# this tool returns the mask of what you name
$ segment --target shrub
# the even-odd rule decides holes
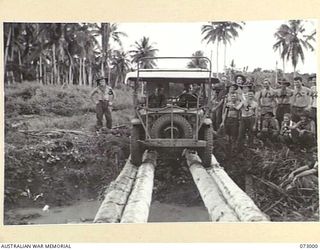
[[[30,115],[28,114],[40,114],[42,115],[50,113],[58,115],[67,116],[77,115],[95,111],[95,107],[90,98],[90,94],[92,88],[85,86],[69,86],[66,88],[62,89],[61,86],[41,85],[37,83],[24,83],[22,84],[13,84],[5,88],[5,111],[7,116],[13,116],[16,114]],[[132,97],[130,89],[116,89],[115,92],[117,97],[114,102],[114,110],[120,110],[132,108]]]

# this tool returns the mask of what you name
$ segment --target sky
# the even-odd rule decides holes
[[[191,56],[195,51],[200,50],[204,51],[205,56],[212,59],[212,63],[213,71],[216,72],[216,44],[209,44],[205,41],[202,41],[201,28],[204,23],[118,23],[118,30],[124,32],[129,36],[122,38],[124,51],[132,50],[134,42],[139,40],[144,36],[149,37],[155,48],[159,49],[157,56]],[[248,72],[259,67],[263,69],[275,69],[278,60],[278,68],[282,68],[282,62],[279,56],[279,52],[274,52],[272,46],[276,41],[274,34],[280,26],[288,21],[282,20],[274,20],[270,21],[247,21],[242,30],[239,31],[239,37],[232,41],[231,45],[227,45],[227,52],[226,63],[228,67],[233,59],[237,69],[242,69],[248,65]],[[316,52],[305,51],[305,60],[304,65],[300,60],[297,66],[297,70],[301,73],[311,73],[316,72],[317,67]],[[184,67],[188,61],[183,61],[179,63],[174,62],[168,63],[168,61],[158,61],[158,67]],[[304,25],[308,34],[315,30],[316,24],[315,20],[307,20]],[[223,71],[224,51],[224,47],[221,43],[219,50],[219,72]],[[290,62],[287,62],[285,68],[286,72],[292,72],[293,68]],[[315,42],[313,47],[317,48]]]

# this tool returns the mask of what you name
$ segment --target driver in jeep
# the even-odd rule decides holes
[[[158,108],[165,107],[166,105],[166,98],[163,92],[163,88],[159,87],[157,87],[156,89],[155,87],[154,93],[149,96],[148,99],[148,107],[151,108]]]

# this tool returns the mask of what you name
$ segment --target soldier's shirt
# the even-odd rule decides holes
[[[263,89],[257,93],[256,98],[260,107],[261,114],[265,114],[267,112],[273,112],[273,107],[276,93],[274,92],[276,91],[271,88],[269,89]]]
[[[94,88],[92,92],[91,91],[91,95],[97,104],[100,101],[112,101],[115,97],[114,91],[113,90],[110,86],[106,86],[106,87],[102,89],[98,87]]]
[[[257,110],[258,106],[257,102],[253,101],[249,101],[241,102],[238,107],[240,107],[241,113],[241,117],[250,117],[255,115]]]
[[[225,97],[227,102],[231,102],[231,96],[232,94],[236,94],[236,98],[238,102],[238,100],[241,101],[240,95],[239,92],[235,91],[231,92],[229,92],[225,95],[227,96]]]
[[[311,90],[308,88],[303,86],[299,89],[296,88],[293,93],[292,100],[292,106],[298,107],[305,108],[310,104],[310,100]]]
[[[243,101],[247,100],[248,95],[248,91],[247,93],[243,92],[244,91],[239,88],[239,89],[235,91],[238,93],[238,97]]]
[[[316,86],[313,86],[310,88],[311,92],[311,107],[316,108],[317,108],[317,91]]]
[[[238,118],[239,116],[240,111],[237,108],[237,107],[240,103],[241,102],[237,100],[234,102],[230,101],[226,103],[227,117],[234,118]]]
[[[276,90],[276,97],[278,104],[290,104],[290,100],[293,95],[293,92],[295,92],[291,89],[287,88],[285,89],[280,89]]]
[[[276,94],[275,90],[271,89],[263,89],[259,92],[258,93],[256,99],[259,100],[260,105],[263,106],[268,106],[272,107],[274,99]]]

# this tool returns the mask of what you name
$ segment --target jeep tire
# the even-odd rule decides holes
[[[133,125],[131,129],[130,146],[131,159],[131,163],[136,166],[139,167],[142,161],[143,149],[142,145],[141,144],[138,140],[142,139],[142,130],[141,126]]]
[[[201,160],[202,160],[203,165],[205,168],[209,168],[211,165],[211,157],[213,149],[213,133],[212,126],[204,125],[203,130],[203,140],[205,140],[207,144],[206,143],[206,147],[200,149],[199,151]]]
[[[192,127],[188,121],[183,117],[179,115],[175,114],[173,114],[173,125],[178,127],[179,129],[180,137],[178,138],[182,138],[189,139],[193,137]],[[154,123],[151,129],[150,134],[152,138],[163,138],[162,136],[162,132],[167,126],[171,126],[171,114],[165,114],[167,115],[160,116]]]

